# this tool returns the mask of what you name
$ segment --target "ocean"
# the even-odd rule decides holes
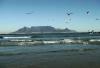
[[[0,46],[0,68],[100,68],[100,43],[99,41],[100,37],[100,33],[92,33],[94,34],[88,33],[50,33],[52,34],[48,33],[47,34],[43,33],[45,34],[35,34],[27,35],[27,36],[22,34],[16,35],[17,34],[13,35],[7,34],[9,35],[5,35],[4,34],[5,38],[2,39],[1,37],[0,42],[5,41],[2,43],[7,43],[5,42],[7,39],[9,43],[9,40],[16,39],[21,40],[19,39],[30,40],[49,40],[70,39],[75,39],[73,40],[80,39],[91,39],[98,39],[99,44],[76,44],[78,43],[72,44],[44,44],[46,45],[42,44],[34,45],[35,44],[29,45],[20,45],[18,46],[14,45],[4,46]],[[16,38],[18,35],[19,37],[17,38]],[[6,38],[6,36],[7,36],[9,37]],[[28,36],[31,36],[31,39],[30,37]],[[29,37],[28,39],[26,37]],[[22,38],[18,38],[20,37],[21,37]],[[1,36],[3,36],[2,34]],[[13,37],[10,37],[11,36]]]
[[[56,44],[52,45],[43,45],[27,46],[1,46],[0,49],[0,68],[100,68],[100,46],[98,45],[82,44]]]

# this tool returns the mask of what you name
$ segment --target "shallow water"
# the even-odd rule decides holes
[[[70,45],[72,44],[66,45],[67,44],[62,45],[59,44],[55,45],[45,45],[29,46],[12,46],[0,47],[0,68],[100,68],[100,46],[98,45],[90,45],[76,44]]]

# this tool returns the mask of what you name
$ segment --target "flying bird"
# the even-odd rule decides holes
[[[33,14],[31,13],[24,13],[27,14]]]
[[[96,18],[96,20],[100,20],[99,18]]]
[[[67,13],[66,13],[68,17],[66,22],[64,23],[70,23],[71,22],[71,18],[70,17],[73,13],[71,11],[67,10]]]
[[[91,11],[87,11],[86,14],[89,14],[90,12]]]
[[[67,14],[69,17],[72,13],[73,15],[72,11],[71,13],[67,13]]]
[[[24,13],[28,15],[33,14],[33,11],[30,12]]]

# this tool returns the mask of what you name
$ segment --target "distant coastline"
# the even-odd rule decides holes
[[[69,28],[61,29],[59,28],[58,30],[57,28],[50,26],[33,26],[29,27],[23,27],[13,32],[10,33],[13,34],[19,34],[17,33],[21,34],[25,34],[24,33],[26,34],[37,33],[61,33],[68,32],[66,33],[77,32],[75,30],[67,29]]]

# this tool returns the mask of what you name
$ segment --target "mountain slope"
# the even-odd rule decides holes
[[[57,29],[51,26],[31,26],[33,27],[28,28],[30,27],[25,27],[21,28],[14,32],[11,33],[30,33],[43,32],[76,32],[76,31],[68,29],[69,28],[61,29]]]

